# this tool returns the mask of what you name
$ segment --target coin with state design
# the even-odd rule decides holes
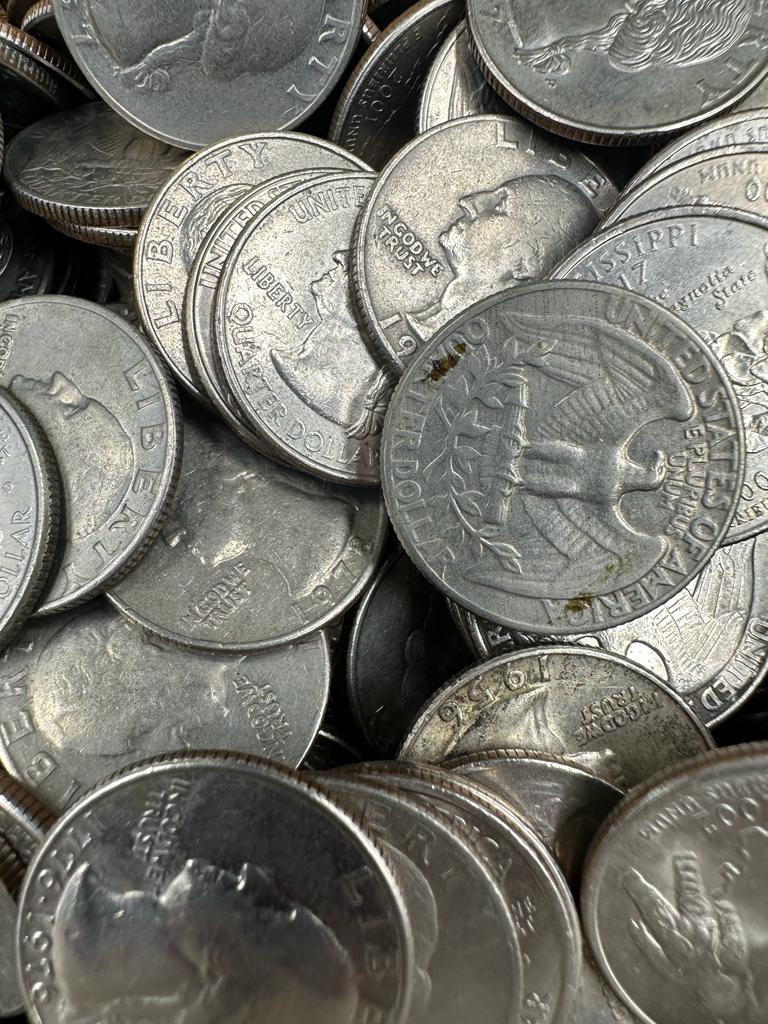
[[[597,838],[586,863],[582,893],[582,915],[589,943],[608,981],[644,1024],[761,1024],[768,1001],[768,953],[765,940],[768,923],[765,895],[768,866],[768,744],[727,748],[655,777],[620,804]]]
[[[0,771],[0,833],[12,847],[24,864],[28,864],[56,820],[56,816],[25,788],[1,768]],[[46,771],[45,767],[41,765],[41,771]]]
[[[134,280],[137,305],[145,329],[179,380],[197,397],[204,397],[190,367],[184,340],[183,305],[190,272],[207,234],[227,208],[251,189],[279,175],[316,166],[332,169],[369,170],[365,164],[331,143],[297,133],[251,134],[227,140],[192,156],[181,165],[155,197],[144,216],[136,245]]]
[[[530,821],[557,861],[573,889],[577,888],[587,850],[599,827],[623,795],[622,791],[593,773],[557,754],[528,750],[510,750],[500,749],[468,754],[445,762],[443,766],[494,790]]]
[[[422,802],[431,813],[444,819],[466,842],[502,888],[514,917],[523,966],[522,1013],[519,1020],[532,1020],[540,1024],[564,1024],[569,1021],[580,982],[582,960],[580,927],[575,906],[566,881],[553,858],[527,822],[504,801],[491,791],[455,774],[428,766],[389,762],[374,762],[350,766],[339,772],[385,783]]]
[[[330,686],[330,656],[327,639],[322,632],[280,650],[240,656],[208,655],[170,648],[140,632],[106,604],[98,602],[62,615],[31,622],[0,657],[0,682],[8,696],[0,723],[0,758],[8,771],[32,790],[45,805],[59,812],[119,769],[150,756],[184,749],[224,749],[262,756],[297,768],[314,740],[324,712]]]
[[[464,6],[461,0],[421,0],[405,11],[383,31],[365,53],[350,76],[336,108],[330,130],[330,138],[363,159],[378,171],[414,136],[421,92],[433,60],[444,40],[462,16]]]
[[[131,567],[149,546],[167,513],[177,480],[181,453],[181,427],[176,392],[155,352],[140,333],[120,317],[88,301],[60,296],[42,296],[5,303],[0,307],[0,336],[4,339],[7,354],[0,368],[0,383],[33,414],[50,442],[60,472],[62,491],[63,527],[56,564],[37,611],[44,614],[67,609],[97,594]]]
[[[653,609],[684,587],[713,555],[730,526],[743,481],[744,449],[742,418],[725,370],[696,331],[656,302],[614,286],[573,281],[522,285],[475,304],[441,330],[412,364],[396,389],[385,424],[382,454],[384,492],[390,516],[407,553],[435,586],[476,614],[518,630],[555,635],[601,630]],[[676,462],[692,466],[685,495],[671,499],[664,490]]]
[[[542,136],[517,118],[487,115],[454,120],[425,132],[400,151],[381,174],[360,216],[353,249],[353,277],[357,306],[375,347],[398,372],[417,360],[436,331],[474,302],[515,283],[538,280],[594,229],[616,199],[616,189],[590,159]]]
[[[352,308],[349,268],[352,235],[358,215],[376,178],[371,173],[349,172],[313,179],[276,198],[240,236],[227,259],[217,291],[214,329],[223,371],[236,402],[257,435],[290,462],[325,479],[349,484],[378,485],[380,479],[379,443],[382,424],[394,383],[390,374],[369,352]]]
[[[93,103],[65,111],[39,121],[16,136],[7,151],[5,172],[6,179],[17,201],[30,211],[51,220],[106,226],[136,226],[150,201],[185,156],[182,152],[146,136],[125,122],[104,103]]]
[[[495,748],[519,748],[558,754],[571,759],[625,790],[637,785],[655,771],[701,753],[714,745],[710,734],[676,694],[652,674],[624,658],[605,652],[581,647],[552,645],[500,656],[466,671],[447,683],[421,711],[397,754],[401,760],[433,764]]]
[[[765,41],[768,36],[768,13],[755,0],[649,0],[578,0],[566,4],[553,0],[516,0],[515,4],[468,0],[468,14],[473,50],[485,74],[508,103],[535,121],[563,135],[601,144],[628,145],[676,134],[728,110],[757,86],[768,70]]]
[[[361,594],[375,570],[386,535],[387,519],[380,496],[372,489],[332,484],[280,466],[245,446],[222,424],[203,413],[187,417],[180,486],[169,518],[155,543],[134,571],[109,591],[108,598],[135,624],[174,643],[206,650],[243,653],[293,642],[334,621]]]
[[[352,773],[323,774],[316,783],[342,804],[380,844],[389,857],[404,896],[414,934],[415,964],[411,1019],[416,1024],[464,1024],[473,1018],[486,1024],[509,1024],[521,1020],[522,964],[514,919],[504,892],[456,828],[414,798],[378,781],[353,777]]]
[[[8,391],[0,390],[0,544],[0,647],[6,646],[34,609],[51,569],[59,534],[60,488],[59,476],[48,441],[36,422]]]
[[[123,117],[143,131],[180,148],[197,149],[248,131],[288,130],[307,118],[333,90],[358,44],[366,7],[364,0],[304,0],[300,3],[266,5],[260,0],[160,0],[135,0],[129,13],[120,0],[101,0],[95,9],[90,0],[53,0],[56,19],[67,46],[91,85]]]
[[[768,218],[710,207],[679,207],[621,221],[609,230],[601,231],[573,253],[551,273],[554,280],[569,279],[619,285],[654,299],[688,322],[706,341],[732,383],[744,424],[746,456],[743,490],[725,542],[742,540],[768,528],[768,356],[763,345],[768,326]],[[675,500],[683,494],[695,458],[670,464],[662,490]]]
[[[176,1018],[239,1023],[273,1019],[285,1024],[300,1024],[310,1018],[318,1024],[403,1024],[410,1019],[414,942],[404,900],[382,852],[340,805],[293,772],[264,761],[214,752],[164,757],[130,770],[93,792],[58,820],[28,872],[19,901],[18,948],[26,1009],[32,1024],[58,1024],[94,1018],[139,1020],[171,1012]]]

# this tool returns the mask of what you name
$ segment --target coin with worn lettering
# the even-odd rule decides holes
[[[443,682],[468,664],[471,655],[460,635],[453,629],[444,597],[432,588],[402,551],[397,551],[383,565],[357,609],[349,637],[347,652],[346,682],[350,708],[370,748],[385,756],[393,753],[420,708]]]
[[[145,132],[180,148],[197,149],[248,131],[271,131],[291,128],[307,118],[320,105],[342,75],[358,43],[366,6],[363,0],[306,0],[290,5],[266,3],[262,0],[162,0],[136,0],[128,13],[121,0],[100,0],[97,8],[88,0],[53,0],[57,21],[66,43],[87,79],[121,116]]]
[[[13,777],[0,768],[0,833],[7,841],[25,864],[29,863],[55,821],[57,817],[23,786],[18,783]],[[35,778],[46,771],[46,767],[41,763],[35,765],[31,774]]]
[[[678,695],[652,674],[624,658],[598,650],[554,645],[500,656],[472,668],[447,683],[422,710],[402,744],[398,755],[401,760],[437,764],[463,755],[496,748],[521,748],[580,758],[583,764],[624,790],[636,785],[654,772],[713,747],[711,736]]]
[[[327,639],[322,632],[280,650],[245,656],[208,655],[168,647],[141,632],[101,601],[62,615],[29,623],[0,658],[0,678],[9,694],[0,723],[0,757],[5,767],[48,806],[59,812],[119,769],[150,756],[185,749],[223,749],[268,757],[295,768],[301,763],[320,726],[327,700],[330,680],[330,658]]]
[[[616,199],[615,187],[591,160],[532,131],[520,119],[488,115],[455,120],[429,130],[401,150],[382,173],[360,216],[353,251],[355,299],[374,346],[398,372],[416,360],[436,331],[472,303],[513,284],[539,279],[595,228]]]
[[[136,301],[145,330],[165,358],[177,378],[196,396],[204,397],[190,367],[184,341],[183,304],[190,273],[198,253],[208,233],[228,207],[251,189],[279,175],[316,166],[331,169],[368,169],[362,162],[331,143],[296,133],[253,134],[228,140],[194,155],[184,162],[155,197],[144,216],[137,242],[134,272]]]
[[[758,85],[768,69],[764,40],[768,31],[768,14],[753,0],[630,0],[579,0],[564,5],[556,0],[522,0],[513,4],[468,0],[468,14],[473,50],[485,74],[508,103],[535,121],[566,136],[603,144],[632,144],[681,132],[729,109]]]
[[[318,777],[316,783],[342,804],[383,847],[400,882],[414,932],[415,964],[411,1019],[416,1024],[464,1024],[471,1019],[483,1020],[484,1024],[510,1024],[521,1019],[523,969],[513,915],[500,885],[453,826],[413,797],[380,780],[356,778],[351,773],[327,774]]]
[[[463,755],[445,762],[443,766],[494,790],[529,820],[556,859],[573,888],[577,888],[587,850],[599,827],[623,795],[621,790],[594,774],[556,754],[526,750],[508,750],[500,749]]]
[[[628,796],[605,825],[587,858],[582,893],[582,913],[588,940],[608,981],[642,1021],[657,1024],[712,1022],[727,1024],[761,1024],[768,1001],[768,953],[765,940],[768,922],[765,894],[768,865],[768,744],[723,749],[654,779]]]
[[[34,610],[51,569],[59,534],[60,494],[59,474],[48,442],[38,424],[7,390],[0,389],[0,646],[5,647]]]
[[[0,881],[0,1018],[15,1017],[23,1012],[24,1007],[19,984],[17,950],[15,934],[16,930],[17,910],[16,902],[4,882]]]
[[[575,906],[566,881],[553,858],[530,826],[508,803],[486,788],[454,774],[433,767],[392,762],[375,762],[352,766],[342,772],[391,785],[422,802],[431,813],[444,819],[458,835],[464,839],[504,892],[515,921],[523,968],[522,1013],[541,1024],[563,1024],[569,1020],[579,986],[582,960],[580,928]]]
[[[474,613],[522,631],[558,635],[601,630],[656,607],[683,588],[708,562],[730,526],[743,481],[744,449],[742,418],[725,370],[700,336],[677,316],[647,298],[602,283],[554,282],[519,286],[474,305],[440,331],[409,368],[395,392],[385,426],[382,454],[384,492],[392,522],[410,558],[436,587]],[[689,465],[687,500],[677,502],[666,494],[676,462]]]
[[[36,123],[19,134],[8,148],[5,171],[6,179],[17,201],[30,211],[51,220],[106,226],[136,226],[150,201],[185,156],[182,152],[146,136],[125,122],[104,103],[93,103],[59,113]]]
[[[349,263],[354,225],[376,177],[370,173],[333,173],[296,186],[274,200],[240,236],[227,260],[217,292],[214,330],[223,371],[236,402],[256,434],[291,463],[322,478],[343,483],[377,485],[380,479],[379,456],[380,433],[393,384],[392,376],[369,352],[352,308]]]
[[[318,1024],[404,1024],[409,1021],[415,945],[403,898],[382,852],[340,805],[290,771],[267,762],[217,752],[167,757],[127,772],[91,793],[57,822],[27,875],[19,902],[18,951],[27,1013],[34,1024],[61,1024],[92,1019],[148,1020],[161,1008],[164,1019],[245,1023],[272,1020],[287,1024],[301,1024],[310,1018]]]
[[[120,317],[92,303],[69,297],[45,296],[4,303],[0,308],[0,332],[4,353],[0,369],[0,383],[33,414],[49,440],[59,469],[62,487],[63,527],[57,562],[38,611],[44,614],[67,609],[95,595],[137,562],[156,534],[168,509],[175,487],[180,463],[181,431],[176,393],[158,357],[141,334]]]
[[[385,538],[387,523],[381,497],[373,490],[332,484],[280,466],[249,449],[213,417],[187,416],[180,485],[169,519],[140,565],[108,592],[109,599],[134,623],[176,644],[214,651],[243,653],[293,642],[334,621],[362,593],[376,567]]]
[[[463,4],[458,0],[421,0],[411,6],[386,28],[369,48],[352,73],[339,100],[330,129],[330,138],[363,159],[373,168],[380,170],[415,134],[421,93],[432,63],[444,40],[463,15]]]

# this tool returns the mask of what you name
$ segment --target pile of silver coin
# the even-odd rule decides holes
[[[768,274],[768,3],[750,0],[0,0],[0,1018],[46,1024],[760,1024],[768,1015]]]

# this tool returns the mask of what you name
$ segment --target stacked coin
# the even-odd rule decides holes
[[[295,5],[242,0],[96,0],[10,0],[0,7],[0,756],[0,1018],[43,1024],[304,1024],[681,1024],[758,1024],[767,1018],[768,593],[768,15],[753,0],[516,1],[307,0]]]

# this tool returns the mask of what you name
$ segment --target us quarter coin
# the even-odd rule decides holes
[[[293,642],[334,621],[361,594],[375,569],[386,534],[386,517],[381,499],[373,490],[334,485],[282,467],[244,446],[225,426],[202,414],[187,418],[180,485],[171,513],[158,539],[133,572],[110,590],[108,597],[132,622],[174,643],[212,651],[244,653]]]
[[[768,70],[764,48],[768,19],[760,4],[747,0],[687,4],[678,0],[631,0],[625,5],[616,0],[579,0],[568,4],[523,0],[514,4],[469,0],[468,15],[474,51],[485,73],[505,100],[535,121],[566,136],[603,144],[630,144],[680,132],[729,109],[756,86]]]
[[[310,1017],[320,1024],[406,1024],[412,983],[413,939],[402,897],[378,847],[336,803],[289,771],[262,761],[217,753],[171,757],[133,770],[91,793],[56,824],[27,875],[20,899],[18,945],[27,1013],[34,1024],[56,1024],[98,1016],[144,1019],[161,1005],[181,1017],[202,1012],[209,1021],[279,1020],[285,1024],[300,1024]],[[212,956],[221,964],[213,978],[207,969]]]
[[[35,422],[18,402],[6,391],[0,391],[0,542],[0,645],[5,646],[34,609],[50,570],[58,538],[60,502],[59,477],[48,442]]]
[[[217,292],[215,330],[222,367],[235,400],[254,430],[290,462],[324,478],[343,483],[375,485],[379,483],[379,438],[393,383],[390,374],[370,355],[353,312],[350,285],[350,250],[355,222],[375,179],[371,174],[347,172],[314,179],[277,198],[240,236],[228,258]]]
[[[399,373],[420,355],[433,333],[472,303],[517,282],[538,280],[594,229],[615,200],[616,191],[600,169],[588,159],[532,132],[519,119],[490,115],[453,120],[422,134],[394,157],[373,188],[359,220],[353,252],[355,299],[374,345]]]
[[[93,103],[57,114],[36,123],[19,134],[9,147],[5,171],[6,178],[17,201],[32,212],[51,220],[106,226],[136,226],[149,202],[178,165],[184,154],[142,134],[127,124],[104,103]]]
[[[269,131],[292,128],[308,117],[332,90],[357,46],[366,6],[363,0],[303,0],[299,4],[266,6],[259,0],[195,0],[191,2],[136,0],[129,13],[119,0],[54,0],[54,10],[63,38],[87,79],[121,116],[144,131],[180,148],[197,149],[247,131]]]
[[[621,998],[647,1024],[691,1024],[702,1021],[760,1023],[768,1000],[765,941],[768,918],[764,897],[768,844],[768,744],[728,748],[656,778],[627,797],[599,835],[587,862],[582,893],[583,918],[589,942],[604,973]]]
[[[5,303],[0,308],[0,333],[7,354],[0,369],[0,383],[34,415],[50,442],[61,476],[64,526],[56,568],[38,611],[45,614],[70,608],[99,592],[136,562],[153,539],[169,507],[176,483],[180,462],[181,428],[175,391],[155,353],[140,333],[122,318],[88,301],[65,297],[45,296]]]
[[[134,278],[137,305],[147,335],[163,354],[177,378],[196,396],[203,397],[194,379],[186,353],[183,330],[183,304],[189,276],[199,250],[208,233],[229,205],[253,188],[280,174],[307,169],[313,165],[335,169],[369,169],[363,164],[331,143],[294,133],[253,134],[228,140],[192,156],[186,160],[155,197],[143,219],[136,247]]]
[[[92,603],[79,610],[29,624],[0,658],[0,677],[9,695],[0,724],[0,756],[6,768],[50,807],[60,812],[117,770],[150,756],[185,749],[224,749],[263,756],[297,768],[314,740],[325,709],[330,681],[330,657],[327,638],[321,633],[278,651],[240,657],[204,655],[167,647],[140,632],[106,604]]]
[[[553,645],[498,657],[470,669],[445,685],[424,708],[404,740],[398,755],[401,760],[433,764],[495,748],[521,748],[580,758],[581,764],[624,789],[631,788],[658,770],[707,750],[714,744],[708,731],[674,692],[649,672],[623,658],[597,650]]]
[[[450,825],[415,799],[388,785],[352,777],[349,773],[321,776],[317,782],[354,815],[368,833],[374,835],[389,856],[404,895],[414,933],[416,963],[410,1019],[421,1024],[463,1024],[474,1017],[490,1024],[510,1024],[521,1019],[522,966],[513,917],[502,890],[480,860]]]
[[[63,234],[78,241],[93,245],[104,246],[121,250],[133,250],[137,242],[138,232],[136,228],[127,227],[97,226],[66,221],[51,221],[51,226]]]
[[[54,814],[6,772],[0,768],[0,833],[6,840],[25,864],[29,863],[57,818]]]
[[[516,287],[475,305],[440,331],[403,376],[390,405],[382,448],[383,486],[389,512],[405,550],[431,582],[470,611],[518,630],[555,635],[596,631],[632,618],[659,605],[683,588],[712,556],[730,525],[743,481],[743,427],[733,389],[717,359],[694,330],[652,300],[606,285],[578,281]],[[689,467],[689,488],[679,501],[664,492],[675,462]]]

